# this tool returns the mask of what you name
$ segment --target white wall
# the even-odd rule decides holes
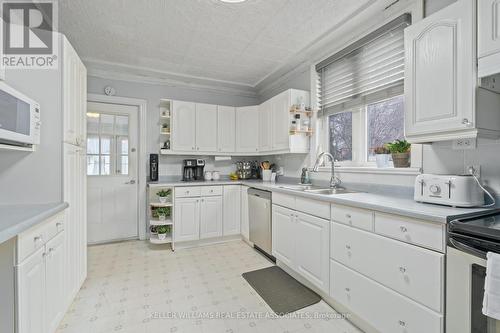
[[[147,101],[147,153],[158,153],[160,145],[159,108],[160,99],[170,98],[195,102],[234,106],[245,106],[258,104],[257,98],[218,93],[183,87],[178,87],[158,84],[154,84],[107,79],[89,76],[88,81],[88,93],[103,94],[104,87],[111,86],[116,89],[116,96],[143,99]],[[181,175],[181,164],[183,159],[189,158],[189,156],[160,156],[160,175]],[[205,157],[207,164],[206,170],[218,169],[223,174],[227,174],[234,169],[232,165],[235,160],[231,162],[214,163],[213,158]]]
[[[16,89],[40,103],[41,111],[41,143],[36,151],[32,153],[0,150],[0,204],[30,204],[56,202],[62,201],[62,118],[60,76],[60,70],[6,70],[6,82]]]
[[[424,0],[424,8],[425,16],[431,15],[433,13],[449,5],[458,0]]]

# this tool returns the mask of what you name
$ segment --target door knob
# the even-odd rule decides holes
[[[124,183],[127,184],[134,184],[137,182],[134,180],[129,180],[131,181]]]

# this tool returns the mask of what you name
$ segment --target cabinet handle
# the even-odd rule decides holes
[[[400,228],[401,232],[406,233],[408,231],[406,227],[404,226],[400,226]]]
[[[398,321],[400,322],[398,322],[400,326],[405,327],[406,327],[406,322],[401,320]]]
[[[405,272],[406,274],[406,268],[402,266],[399,267],[400,272],[404,274]]]
[[[39,236],[34,237],[34,242],[43,241],[43,237],[41,235]]]
[[[54,248],[49,248],[49,253],[52,253],[54,250]]]
[[[345,288],[345,291],[349,293],[351,291],[350,288]]]
[[[346,216],[346,218],[350,219],[351,217],[351,215],[349,214],[344,215]]]
[[[466,118],[465,117],[462,121],[462,124],[467,125],[465,126],[469,127],[473,124]]]
[[[346,245],[345,247],[347,250],[351,250],[351,246],[350,245]]]

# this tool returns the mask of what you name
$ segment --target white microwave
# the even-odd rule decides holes
[[[0,82],[0,144],[4,144],[9,145],[25,147],[31,147],[40,143],[40,128],[41,124],[40,111],[40,105],[36,102],[11,87],[4,82]]]

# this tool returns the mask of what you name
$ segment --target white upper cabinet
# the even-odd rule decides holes
[[[259,105],[259,151],[262,152],[271,151],[272,147],[271,137],[272,133],[271,112],[271,100],[269,100]]]
[[[217,149],[217,126],[218,128],[217,119],[217,106],[209,104],[196,104],[196,150],[203,152],[215,152]]]
[[[173,150],[182,151],[196,151],[196,105],[195,103],[179,101],[173,101],[172,118],[172,140],[171,144]]]
[[[236,124],[236,107],[218,106],[217,120],[218,124],[218,134],[217,151],[230,153],[235,151],[236,136],[236,132],[235,128]]]
[[[467,0],[460,0],[455,3],[412,25],[405,29],[405,48],[406,52],[405,75],[405,133],[409,141],[416,142],[422,142],[448,140],[459,137],[456,131],[467,131],[475,128],[475,90],[476,86],[474,25],[475,9],[475,1]]]
[[[290,117],[290,109],[291,105],[290,96],[290,91],[288,90],[274,97],[270,101],[271,107],[272,141],[272,150],[278,151],[279,150],[285,150],[289,149],[289,132],[291,124]]]
[[[258,106],[249,106],[245,107],[240,107],[236,109],[236,152],[244,152],[248,153],[253,152],[257,153],[259,150],[259,141],[258,137],[259,131],[259,110]]]
[[[478,0],[478,48],[479,66],[478,73],[479,77],[488,76],[494,74],[500,73],[500,0]]]

